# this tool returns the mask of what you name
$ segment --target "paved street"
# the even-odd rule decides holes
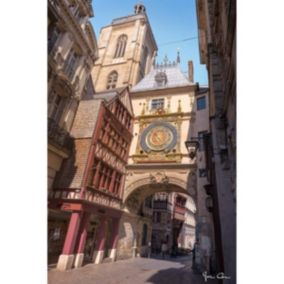
[[[139,258],[119,261],[112,263],[104,263],[99,265],[89,264],[83,267],[66,272],[62,272],[52,269],[48,272],[48,284],[92,284],[96,283],[101,284],[140,284],[144,283],[161,284],[191,284],[189,283],[198,284],[205,283],[202,276],[194,274],[191,269],[191,256],[186,257],[181,257],[173,259],[168,259],[164,260],[160,259],[155,259]],[[207,283],[212,284],[216,282],[209,279]]]

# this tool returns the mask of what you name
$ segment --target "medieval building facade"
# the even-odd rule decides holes
[[[79,268],[85,260],[100,264],[104,258],[115,259],[119,225],[122,209],[123,186],[129,148],[132,137],[132,110],[128,90],[125,88],[119,91],[91,94],[83,98],[79,105],[71,131],[74,141],[74,146],[72,154],[63,164],[55,182],[54,189],[49,196],[50,208],[70,212],[70,220],[63,247],[57,266],[61,270],[69,269],[74,266]]]
[[[223,283],[236,283],[236,0],[220,1],[197,0],[196,2],[198,21],[199,41],[200,59],[202,64],[206,64],[209,76],[209,99],[210,135],[205,139],[206,157],[208,175],[206,189],[211,205],[211,210],[213,215],[216,244],[217,271],[223,271],[226,275],[230,275],[230,279],[225,279]]]

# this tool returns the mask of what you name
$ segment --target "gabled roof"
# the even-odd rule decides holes
[[[108,105],[109,105],[117,99],[119,99],[123,105],[127,108],[130,114],[133,115],[133,111],[131,102],[129,96],[129,91],[128,87],[122,87],[120,88],[114,89],[109,91],[105,91],[96,93],[91,93],[83,100],[90,100],[97,101],[99,104],[99,101],[103,101]]]
[[[191,82],[190,82],[188,78],[184,75],[180,69],[179,64],[177,64],[173,63],[173,64],[158,65],[153,68],[142,80],[131,89],[131,93],[146,91],[151,90],[165,89],[179,87],[192,86],[196,84]],[[166,80],[167,81],[162,84],[158,84],[156,81],[155,76],[160,72],[162,72],[166,74]]]

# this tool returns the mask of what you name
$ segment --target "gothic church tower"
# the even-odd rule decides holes
[[[137,4],[134,8],[135,14],[115,19],[112,21],[111,25],[103,27],[100,34],[98,46],[99,46],[99,57],[92,71],[92,77],[96,92],[100,92],[127,86],[131,87],[138,83],[150,70],[157,51],[157,47],[146,12],[145,7],[141,4]]]

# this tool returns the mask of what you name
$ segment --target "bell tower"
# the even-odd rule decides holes
[[[146,7],[142,4],[136,4],[134,7],[134,14],[119,18],[113,20],[111,24],[102,28],[100,33],[98,45],[99,49],[99,58],[96,62],[92,72],[92,77],[96,92],[100,92],[120,88],[127,86],[131,87],[138,83],[150,70],[157,52],[157,47],[148,18],[146,12]]]

